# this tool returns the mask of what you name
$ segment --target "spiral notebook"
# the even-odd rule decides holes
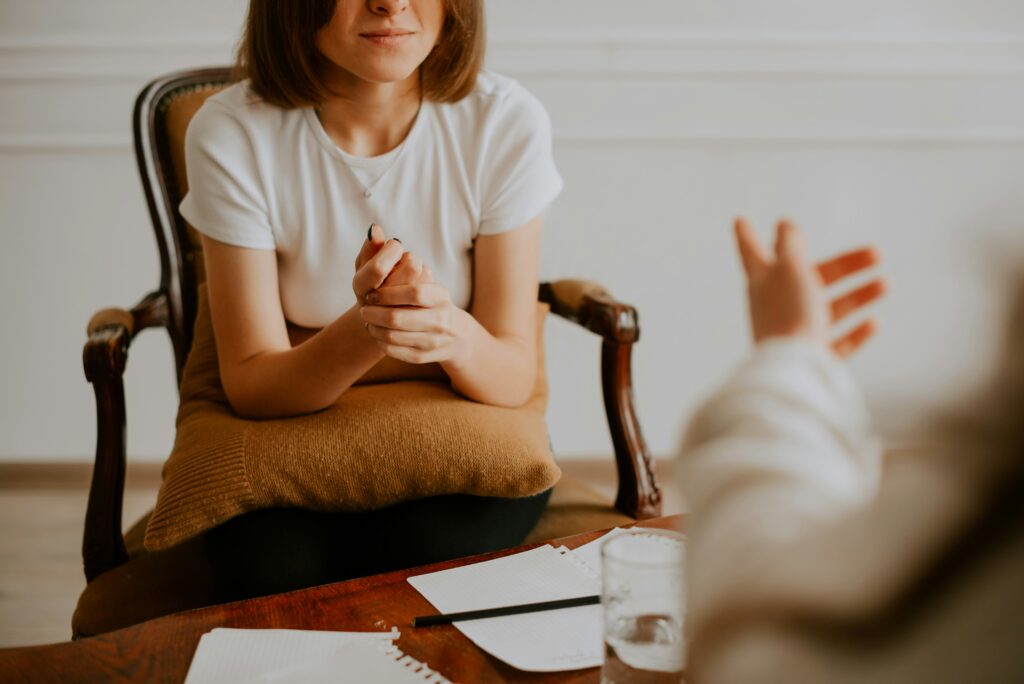
[[[202,636],[186,678],[186,684],[283,684],[287,682],[310,684],[349,682],[361,684],[451,684],[448,680],[422,663],[401,652],[394,642],[399,636],[399,632],[332,632],[305,630],[216,628]]]

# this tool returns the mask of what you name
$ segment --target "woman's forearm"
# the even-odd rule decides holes
[[[353,307],[333,322],[302,343],[288,350],[261,353],[239,363],[225,382],[225,388],[234,411],[242,417],[253,419],[281,418],[314,412],[328,407],[384,356],[373,338],[367,334],[357,308]]]
[[[493,335],[468,312],[463,311],[461,322],[465,337],[465,353],[461,357],[442,362],[442,367],[450,377],[454,389],[468,398],[479,402],[498,406],[517,407],[526,403],[531,396],[536,382],[537,365],[535,340],[518,337]]]

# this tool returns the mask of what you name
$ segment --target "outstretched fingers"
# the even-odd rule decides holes
[[[833,300],[830,305],[832,322],[837,323],[849,315],[879,299],[886,291],[886,282],[880,278],[868,283],[848,293]]]
[[[850,356],[875,334],[877,327],[876,320],[870,319],[865,321],[846,334],[832,342],[832,347],[835,353],[841,358],[845,358]]]
[[[788,219],[783,219],[778,222],[776,229],[775,254],[778,259],[789,259],[796,263],[802,263],[805,257],[806,247],[804,236],[795,223]]]
[[[829,285],[844,277],[857,273],[877,265],[880,261],[880,254],[875,248],[867,247],[850,251],[818,263],[817,268],[822,280],[825,285]]]
[[[737,218],[734,223],[734,228],[739,253],[744,270],[748,277],[769,265],[770,259],[768,254],[760,243],[750,223],[744,218]]]

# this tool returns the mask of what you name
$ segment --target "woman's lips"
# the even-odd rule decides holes
[[[363,33],[359,36],[376,45],[383,47],[396,47],[401,45],[411,38],[414,34],[410,32],[388,32],[374,33]]]

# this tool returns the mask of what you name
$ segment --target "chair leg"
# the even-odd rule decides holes
[[[615,453],[618,473],[618,492],[615,504],[616,509],[636,519],[656,517],[661,514],[662,495],[654,474],[649,453],[641,431],[634,407],[631,374],[631,359],[632,343],[606,339],[602,346],[602,378],[605,407]]]
[[[120,565],[128,560],[122,532],[122,506],[126,463],[125,434],[125,404],[123,382],[118,378],[93,382],[97,406],[97,437],[96,456],[87,508],[82,550],[85,575],[88,583],[104,572]]]

